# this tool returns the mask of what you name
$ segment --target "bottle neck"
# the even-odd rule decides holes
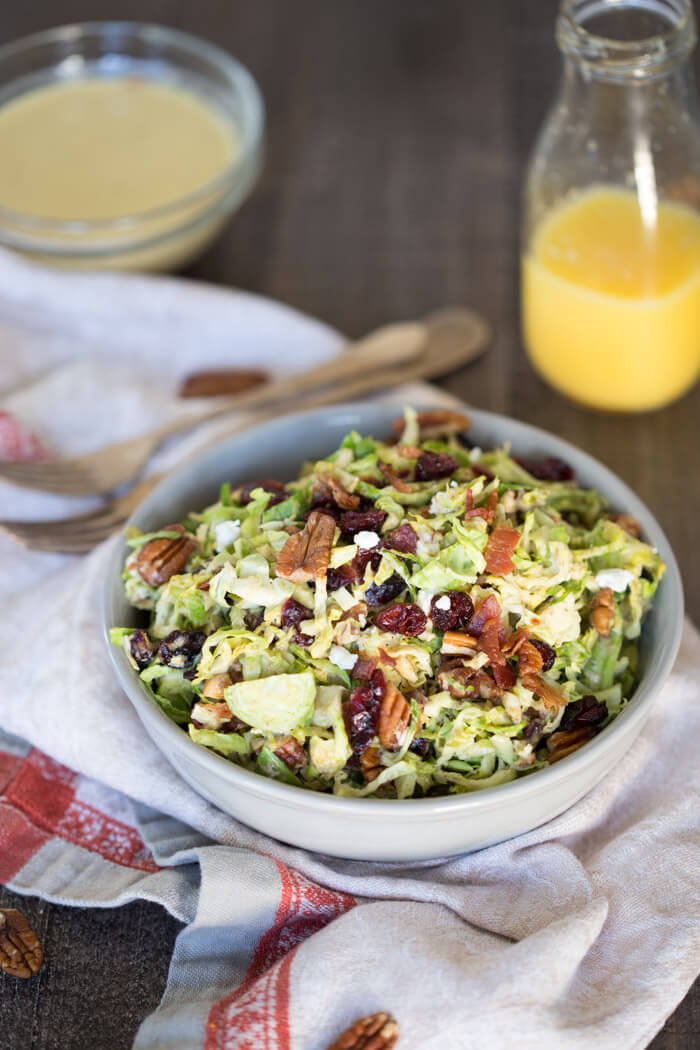
[[[556,27],[557,42],[565,58],[565,65],[570,77],[576,72],[587,81],[595,80],[621,84],[640,83],[666,79],[684,67],[696,41],[696,25],[691,0],[562,0]]]

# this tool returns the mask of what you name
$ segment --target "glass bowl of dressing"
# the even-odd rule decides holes
[[[185,33],[159,26],[125,22],[96,22],[61,27],[25,37],[0,49],[0,244],[44,263],[68,267],[160,271],[180,269],[201,254],[250,192],[262,167],[265,106],[255,80],[242,65],[218,47]]]

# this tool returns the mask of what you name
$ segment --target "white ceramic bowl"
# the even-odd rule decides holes
[[[683,596],[678,568],[665,534],[649,511],[625,484],[592,457],[542,430],[489,413],[468,409],[473,421],[471,437],[484,448],[509,440],[520,455],[556,455],[570,463],[581,483],[598,489],[616,510],[632,514],[640,522],[645,539],[656,547],[668,567],[641,635],[641,679],[632,699],[620,716],[586,746],[554,766],[503,785],[475,793],[427,799],[393,800],[340,798],[286,785],[246,770],[197,745],[163,713],[142,684],[121,649],[107,644],[117,675],[150,736],[180,775],[214,805],[254,828],[290,844],[341,857],[385,861],[410,861],[441,857],[478,849],[527,831],[560,814],[596,785],[628,750],[648,718],[654,699],[671,669],[679,646],[683,620]],[[283,480],[296,477],[300,463],[334,449],[351,428],[385,438],[397,413],[396,406],[360,402],[297,415],[267,423],[221,442],[168,476],[143,502],[128,522],[147,532],[216,500],[221,483],[273,476]],[[116,548],[106,583],[103,613],[105,634],[110,626],[138,624],[138,613],[125,602],[120,574],[127,548],[121,544]]]

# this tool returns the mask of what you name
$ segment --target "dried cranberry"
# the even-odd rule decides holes
[[[433,753],[433,746],[432,742],[426,738],[415,738],[409,746],[408,750],[419,755],[423,760]]]
[[[200,631],[193,631],[175,630],[160,642],[159,653],[162,663],[183,670],[188,670],[193,667],[200,653],[207,635]]]
[[[540,459],[534,459],[514,457],[515,461],[524,469],[536,479],[546,481],[567,481],[574,479],[574,471],[566,462],[557,457],[544,457]]]
[[[444,631],[465,629],[474,613],[474,607],[471,598],[462,592],[454,591],[449,591],[434,595],[431,601],[430,617],[436,630]],[[442,609],[437,604],[441,599],[447,597],[451,603],[449,609]]]
[[[338,523],[340,516],[340,511],[333,505],[326,505],[322,504],[313,506],[302,516],[304,521],[308,520],[312,513],[319,512],[327,515],[333,518]]]
[[[219,726],[217,731],[223,733],[240,733],[248,729],[248,725],[244,722],[234,715],[230,719]]]
[[[376,608],[389,602],[396,598],[405,589],[406,585],[405,581],[398,573],[394,573],[387,580],[380,584],[373,584],[366,588],[364,595],[365,601],[369,607]]]
[[[281,610],[281,623],[284,628],[296,627],[303,621],[312,618],[312,612],[302,604],[292,598],[288,598],[283,604]]]
[[[411,603],[396,603],[383,610],[376,616],[376,624],[383,630],[413,637],[421,634],[425,629],[427,622],[427,617],[419,606]]]
[[[371,564],[373,570],[376,572],[381,564],[381,551],[376,547],[371,549],[359,549],[351,564],[353,569],[355,579],[361,581],[364,577],[367,565]]]
[[[386,516],[386,512],[378,509],[372,509],[363,511],[345,511],[340,516],[340,528],[344,539],[354,539],[355,535],[362,531],[378,531]]]
[[[299,631],[295,631],[292,637],[292,641],[296,644],[302,647],[307,648],[311,646],[314,640],[313,637]]]
[[[457,461],[450,454],[427,451],[421,454],[417,461],[415,471],[415,477],[417,481],[425,481],[445,478],[452,474],[458,467]]]
[[[140,630],[133,632],[130,638],[129,646],[131,655],[138,665],[139,669],[143,669],[152,659],[154,655],[154,650],[146,633]]]
[[[528,723],[523,730],[523,736],[526,740],[530,741],[541,736],[544,726],[544,721],[535,708],[527,708],[524,713],[529,719]]]
[[[246,626],[250,631],[254,631],[263,621],[264,618],[263,611],[260,607],[259,609],[252,609],[245,612],[244,619]]]
[[[589,694],[576,701],[570,702],[566,707],[559,728],[565,730],[569,730],[596,725],[605,719],[608,715],[607,704],[603,701],[598,701],[595,696]]]
[[[404,523],[387,535],[386,541],[389,546],[398,551],[405,553],[415,553],[417,546],[417,535],[409,523]]]
[[[251,502],[252,496],[252,491],[259,488],[272,495],[267,505],[269,507],[273,506],[286,498],[283,484],[273,479],[264,479],[250,482],[240,487],[238,498],[239,504],[246,505]]]
[[[542,671],[545,672],[551,669],[556,658],[556,651],[546,643],[536,639],[530,639],[532,645],[538,650],[542,657]]]
[[[353,582],[356,578],[356,574],[354,568],[350,565],[346,564],[337,569],[329,568],[326,575],[326,588],[329,593],[338,589],[341,587]]]
[[[369,746],[376,733],[378,721],[381,698],[378,694],[379,680],[376,686],[370,681],[365,681],[357,685],[351,692],[344,706],[344,719],[351,747],[356,755],[362,754]]]

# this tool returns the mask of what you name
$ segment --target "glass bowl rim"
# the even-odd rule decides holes
[[[246,67],[225,50],[210,42],[187,32],[158,24],[128,20],[99,20],[66,24],[20,37],[0,47],[0,72],[6,59],[15,57],[35,47],[66,42],[78,43],[88,37],[101,37],[106,33],[114,33],[153,42],[176,45],[183,50],[206,61],[225,77],[228,90],[239,95],[244,101],[243,119],[240,130],[240,150],[221,172],[189,193],[163,205],[107,219],[54,219],[0,207],[0,235],[11,232],[15,238],[22,229],[30,236],[38,236],[43,230],[55,236],[62,233],[69,237],[88,232],[120,232],[150,221],[165,218],[229,188],[240,171],[245,169],[261,147],[265,122],[265,106],[257,81]],[[27,245],[23,250],[40,250],[37,245]],[[82,77],[78,76],[66,80],[78,81]],[[127,56],[130,52],[126,47],[123,52]]]

